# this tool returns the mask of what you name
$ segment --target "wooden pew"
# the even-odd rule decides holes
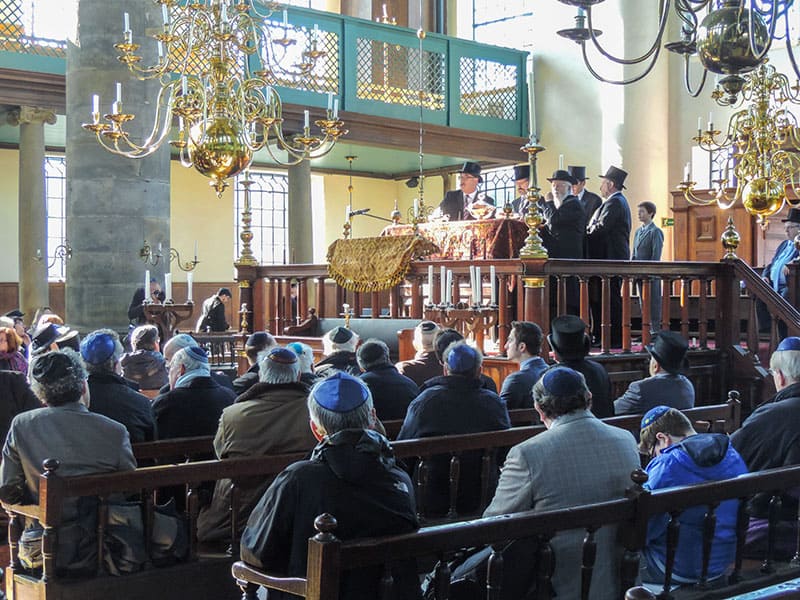
[[[496,549],[515,539],[538,537],[540,549],[531,562],[539,582],[537,598],[550,598],[549,589],[553,560],[558,560],[549,542],[555,533],[573,529],[585,529],[581,564],[573,564],[575,576],[582,581],[582,598],[588,597],[596,554],[595,533],[601,527],[617,526],[624,553],[619,578],[621,590],[629,589],[627,599],[655,598],[648,592],[632,588],[638,572],[640,552],[645,544],[649,518],[666,513],[671,514],[678,529],[680,515],[685,509],[696,506],[709,507],[701,557],[709,555],[715,520],[714,511],[721,501],[735,499],[741,503],[737,529],[737,552],[731,576],[713,588],[701,577],[701,583],[672,592],[663,591],[659,598],[694,599],[715,599],[756,590],[800,575],[800,564],[778,563],[767,553],[763,568],[743,570],[742,549],[747,526],[746,499],[756,492],[777,493],[800,486],[800,466],[769,470],[719,482],[684,486],[649,492],[640,487],[646,480],[645,472],[635,471],[632,475],[634,485],[625,498],[589,505],[537,513],[530,511],[432,527],[425,527],[411,534],[342,541],[336,538],[336,521],[333,515],[321,515],[314,521],[318,534],[308,540],[308,565],[306,577],[285,577],[260,571],[240,561],[233,564],[232,574],[243,592],[243,600],[254,600],[259,586],[292,593],[310,600],[339,600],[338,582],[344,570],[387,565],[409,558],[433,557],[438,559],[433,586],[437,600],[450,597],[450,575],[446,560],[461,549],[491,545]],[[502,556],[495,549],[489,560],[487,588],[487,598],[498,598],[504,566]],[[392,582],[390,578],[382,580],[382,598],[389,598]],[[672,575],[669,565],[663,587],[668,591]],[[668,566],[675,550],[676,541],[668,546]]]

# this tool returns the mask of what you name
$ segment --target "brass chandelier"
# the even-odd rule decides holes
[[[724,135],[710,123],[705,131],[698,125],[698,135],[692,139],[705,151],[726,153],[734,159],[733,175],[736,179],[735,193],[729,195],[730,175],[729,168],[715,180],[716,195],[707,199],[698,198],[693,192],[696,183],[692,181],[689,173],[684,174],[684,181],[678,186],[688,202],[698,205],[708,205],[716,202],[721,209],[729,208],[740,199],[747,212],[758,217],[763,225],[767,218],[779,212],[787,202],[792,206],[800,205],[800,201],[789,200],[786,191],[792,190],[796,198],[800,193],[800,158],[792,149],[800,147],[797,118],[789,111],[789,104],[800,105],[800,82],[791,86],[788,78],[766,62],[746,77],[739,96],[727,94],[718,88],[712,95],[721,106],[737,105],[741,108],[732,115]]]
[[[784,39],[796,75],[800,79],[800,71],[793,57],[787,12],[795,0],[659,0],[660,11],[656,36],[652,44],[640,57],[628,58],[614,56],[603,47],[597,39],[603,33],[593,27],[593,8],[606,0],[558,0],[565,4],[578,7],[574,27],[562,30],[558,34],[581,45],[585,65],[594,77],[606,83],[625,85],[645,78],[655,65],[662,47],[684,57],[684,81],[687,92],[694,97],[700,95],[709,71],[726,76],[720,82],[728,93],[737,93],[744,83],[741,75],[751,71],[763,63],[775,39]],[[587,51],[587,42],[602,56],[613,63],[626,66],[641,65],[642,71],[628,78],[614,80],[605,78],[592,66]],[[662,43],[671,8],[680,22],[680,39],[666,44]],[[699,55],[703,70],[699,81],[693,89],[690,73],[690,56]]]
[[[339,137],[347,133],[338,117],[338,99],[329,94],[326,116],[313,122],[319,131],[312,131],[308,109],[304,113],[304,126],[291,136],[283,131],[282,101],[274,86],[291,84],[308,78],[318,60],[327,53],[319,47],[319,31],[288,24],[286,9],[280,22],[274,3],[265,7],[252,0],[152,0],[161,7],[163,26],[153,36],[158,52],[158,62],[150,66],[141,66],[140,44],[134,43],[127,12],[124,21],[123,41],[114,46],[120,53],[119,58],[139,80],[158,80],[160,84],[152,130],[142,143],[135,142],[123,127],[136,116],[122,110],[122,87],[116,83],[116,98],[109,113],[101,116],[99,96],[93,96],[92,121],[82,126],[95,134],[99,143],[109,152],[130,158],[143,158],[153,153],[173,134],[169,143],[178,150],[183,166],[193,166],[210,180],[219,197],[228,186],[227,180],[250,166],[255,152],[265,147],[277,164],[289,165],[320,157],[331,151]],[[273,146],[288,153],[285,160],[275,155]],[[305,49],[298,52],[289,50],[296,45]]]

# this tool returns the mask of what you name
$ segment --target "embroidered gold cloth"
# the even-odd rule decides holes
[[[494,258],[501,259],[518,257],[528,234],[528,228],[525,223],[517,219],[496,218],[498,219],[473,220],[453,222],[435,222],[418,224],[419,235],[439,247],[439,252],[430,256],[434,260],[450,259],[457,260],[488,259]],[[383,236],[406,236],[413,230],[411,225],[393,225],[385,228],[382,233]]]
[[[408,272],[413,259],[439,252],[439,247],[422,237],[411,235],[401,235],[392,237],[378,237],[335,240],[329,248],[327,256],[329,276],[336,281],[338,285],[350,291],[363,292],[379,291],[393,287],[402,281]]]

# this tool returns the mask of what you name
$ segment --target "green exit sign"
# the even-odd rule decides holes
[[[662,217],[661,222],[661,227],[670,227],[674,226],[674,218],[668,217]]]

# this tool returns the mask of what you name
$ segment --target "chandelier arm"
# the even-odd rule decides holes
[[[789,60],[793,70],[797,79],[800,80],[800,69],[793,51],[791,39],[788,19],[785,19],[786,25],[785,24],[786,36],[786,47]]]
[[[689,55],[684,53],[685,66],[684,73],[684,78],[685,88],[687,92],[691,97],[695,98],[699,96],[703,89],[707,78],[708,71],[704,66],[701,80],[697,89],[693,91],[691,88],[691,84],[689,74],[690,66]]]
[[[771,46],[776,27],[779,0],[772,0],[771,8],[770,21],[768,27],[768,31],[767,42],[762,51],[757,51],[754,45],[754,20],[752,17],[753,13],[757,11],[756,6],[756,0],[750,0],[750,11],[751,15],[748,21],[748,40],[751,52],[758,63],[762,61],[769,51]]]
[[[607,79],[594,70],[591,65],[586,50],[586,43],[581,43],[583,57],[585,65],[589,71],[595,78],[604,83],[615,85],[625,85],[636,82],[644,78],[651,72],[657,61],[660,51],[660,47],[659,47],[645,71],[637,76],[629,79],[615,80]]]
[[[616,63],[626,65],[635,65],[643,62],[655,53],[657,57],[660,49],[669,11],[671,0],[664,0],[662,6],[662,13],[660,19],[658,32],[653,44],[647,52],[641,56],[634,59],[622,59],[611,54],[601,46],[594,32],[592,21],[592,9],[591,5],[587,8],[588,24],[588,30],[594,46],[600,53],[608,59]],[[631,83],[639,80],[634,78]],[[586,44],[582,42],[582,46]]]

